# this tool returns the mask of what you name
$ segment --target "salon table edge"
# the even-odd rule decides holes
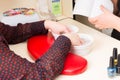
[[[120,76],[116,76],[112,78],[108,77],[107,70],[108,65],[109,67],[109,57],[112,56],[112,52],[114,47],[118,48],[118,54],[120,51],[120,41],[117,40],[112,38],[111,37],[104,34],[92,28],[81,23],[70,18],[66,18],[66,19],[61,20],[58,22],[68,25],[74,25],[78,27],[79,29],[79,33],[83,33],[88,34],[94,38],[94,42],[91,50],[87,55],[81,56],[83,57],[88,61],[88,65],[86,71],[80,74],[74,75],[62,75],[58,76],[55,80],[120,80]],[[20,53],[17,55],[19,55],[24,58],[27,58],[29,61],[34,62],[30,56],[28,51],[27,48],[27,44],[28,43],[25,42],[21,43],[13,45],[8,45],[10,46],[10,50],[11,49],[16,53]]]

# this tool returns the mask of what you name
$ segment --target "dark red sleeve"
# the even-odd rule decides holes
[[[19,24],[16,26],[12,26],[6,25],[2,23],[0,23],[0,32],[5,38],[9,44],[12,44],[21,42],[26,40],[32,36],[40,34],[46,34],[48,32],[45,28],[44,25],[44,21],[37,21],[39,22],[35,22],[23,24]]]
[[[11,51],[7,45],[7,44],[3,36],[0,35],[0,80],[54,80],[54,78],[60,74],[62,70],[64,65],[64,61],[69,51],[71,46],[71,42],[70,41],[67,37],[63,36],[58,37],[57,39],[51,47],[45,54],[46,55],[44,55],[34,63],[32,63],[25,59],[20,57],[21,56],[16,55],[13,51]]]
[[[43,58],[41,58],[36,61],[38,73],[40,74],[42,79],[45,80],[54,80],[54,78],[60,74],[63,68],[65,59],[71,47],[71,43],[69,39],[68,38],[64,36],[61,36],[58,38],[57,39],[50,49],[48,50],[44,56],[41,57]]]

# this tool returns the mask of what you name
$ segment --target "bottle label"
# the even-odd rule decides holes
[[[58,16],[62,14],[61,5],[61,4],[60,0],[52,0],[52,13],[56,16]]]

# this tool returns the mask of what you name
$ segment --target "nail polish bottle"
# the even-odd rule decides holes
[[[114,66],[117,66],[118,58],[117,60],[118,55],[117,48],[113,48],[113,54]]]
[[[116,74],[116,67],[114,67],[114,61],[113,57],[110,57],[109,66],[107,69],[108,73],[109,78],[110,77],[114,77]]]
[[[118,59],[117,70],[117,74],[119,74],[120,76],[120,54],[118,55]]]

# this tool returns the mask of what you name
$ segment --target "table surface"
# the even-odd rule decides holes
[[[56,78],[55,80],[120,80],[120,76],[116,76],[113,78],[109,78],[107,74],[107,68],[109,65],[109,57],[112,56],[112,52],[114,47],[118,48],[118,52],[120,52],[120,41],[119,41],[96,30],[90,27],[83,24],[72,19],[68,18],[69,19],[65,19],[58,21],[61,23],[68,25],[74,25],[78,27],[79,29],[79,33],[83,33],[91,35],[94,39],[94,43],[93,44],[92,49],[89,53],[89,54],[82,56],[88,61],[88,65],[87,69],[84,73],[76,75],[69,76],[65,75],[61,75]],[[26,42],[22,42],[24,43],[20,43],[15,45],[10,45],[10,49],[11,49],[17,53],[15,54],[20,53],[17,55],[19,55],[24,58],[27,58],[29,61],[34,62],[30,56],[28,51],[27,48],[27,44]]]

